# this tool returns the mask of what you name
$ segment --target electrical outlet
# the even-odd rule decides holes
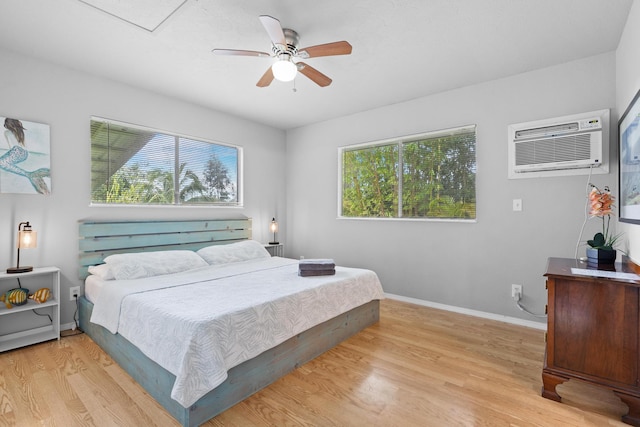
[[[512,284],[511,293],[512,298],[517,301],[519,301],[521,299],[522,295],[522,285],[514,284]]]
[[[522,211],[522,199],[513,199],[513,211]]]
[[[69,291],[70,291],[70,301],[74,301],[77,299],[75,298],[80,296],[80,286],[75,286],[77,287],[71,287]]]

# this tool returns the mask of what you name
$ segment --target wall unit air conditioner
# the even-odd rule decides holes
[[[509,125],[509,177],[513,178],[538,172],[564,171],[574,169],[586,169],[598,167],[606,163],[603,157],[603,131],[608,128],[609,110],[604,110],[593,112],[539,121]],[[547,173],[543,176],[559,175],[557,173]]]

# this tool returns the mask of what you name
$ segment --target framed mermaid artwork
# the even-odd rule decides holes
[[[50,165],[50,132],[49,125],[12,118],[0,117],[0,121],[3,125],[3,134],[0,138],[0,193],[50,194],[51,190]]]

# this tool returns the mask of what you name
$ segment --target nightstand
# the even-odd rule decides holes
[[[54,339],[60,339],[60,269],[56,267],[41,267],[29,272],[13,274],[0,273],[0,295],[11,289],[22,287],[33,293],[42,288],[49,288],[51,293],[47,301],[43,303],[38,303],[30,299],[23,305],[15,305],[9,309],[0,301],[0,352]],[[36,315],[28,312],[32,310],[37,310],[38,314],[51,316],[51,324],[46,316],[42,320],[38,320]],[[44,323],[50,323],[44,326],[35,326]]]
[[[266,249],[271,255],[271,256],[275,256],[284,257],[284,248],[283,244],[277,243],[279,244],[266,244],[264,245]]]

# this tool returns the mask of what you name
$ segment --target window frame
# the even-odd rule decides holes
[[[337,196],[337,219],[342,220],[385,221],[403,221],[438,222],[476,223],[478,218],[477,199],[477,124],[469,124],[434,131],[430,131],[373,141],[360,143],[338,147],[337,152],[338,163]],[[344,164],[343,157],[345,151],[352,151],[365,148],[373,148],[388,145],[398,145],[398,170],[402,172],[403,164],[403,150],[404,144],[421,140],[463,133],[470,130],[474,131],[475,137],[475,174],[476,178],[475,183],[474,190],[476,201],[475,218],[449,218],[427,217],[406,217],[402,216],[402,192],[403,180],[399,178],[398,183],[399,194],[396,215],[400,214],[400,216],[388,217],[362,217],[346,216],[342,215],[342,208],[344,184],[343,180]],[[399,176],[403,174],[399,171]]]
[[[132,207],[155,208],[244,208],[244,150],[242,146],[212,140],[200,137],[196,137],[189,135],[136,124],[95,116],[90,116],[90,124],[95,121],[142,131],[165,135],[165,136],[197,142],[207,143],[230,148],[237,150],[237,173],[236,202],[204,203],[179,203],[179,197],[175,198],[175,202],[170,204],[150,203],[117,203],[97,202],[93,201],[93,171],[90,170],[89,207]],[[92,154],[93,150],[93,141],[90,136],[90,169],[93,162]],[[173,160],[175,168],[179,158],[174,156]],[[179,192],[179,188],[174,188],[174,193]]]

